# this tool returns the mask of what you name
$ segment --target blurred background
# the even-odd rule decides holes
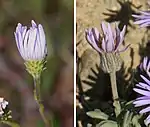
[[[15,43],[14,32],[18,21],[24,25],[30,26],[32,18],[37,23],[42,24],[45,30],[48,47],[47,69],[43,72],[42,79],[42,83],[41,88],[43,101],[47,114],[51,112],[53,119],[53,124],[57,127],[73,127],[73,19],[73,0],[0,0],[0,96],[5,98],[9,103],[9,107],[12,111],[13,118],[16,122],[20,123],[21,127],[43,127],[43,124],[35,102],[33,96],[33,82],[31,77],[25,70],[24,61],[20,56]],[[6,126],[1,124],[0,126],[4,127]]]

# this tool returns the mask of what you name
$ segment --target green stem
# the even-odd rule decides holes
[[[36,102],[37,102],[39,109],[40,114],[44,122],[46,127],[50,127],[49,122],[49,121],[46,117],[44,113],[44,106],[41,101],[41,96],[40,92],[41,94],[40,89],[40,76],[36,76],[38,77],[34,78],[34,88],[35,86],[34,91],[34,97]]]
[[[10,121],[0,121],[2,123],[8,125],[12,127],[20,127],[20,125],[14,122]]]
[[[116,72],[111,72],[110,74],[109,72],[111,83],[111,85],[113,98],[114,103],[113,101],[113,106],[115,107],[115,111],[116,117],[120,114],[121,110],[121,106],[120,105],[118,93],[116,81]]]

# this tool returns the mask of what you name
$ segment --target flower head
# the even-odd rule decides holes
[[[149,113],[150,111],[150,80],[145,77],[146,76],[140,75],[143,80],[143,82],[138,82],[140,83],[136,84],[136,88],[133,89],[134,91],[141,95],[141,96],[136,99],[133,103],[135,106],[135,107],[139,107],[143,106],[143,109],[139,112],[140,114]],[[149,114],[145,121],[145,123],[147,126],[150,122],[150,116]]]
[[[35,61],[42,60],[46,57],[47,51],[47,49],[45,35],[43,28],[41,24],[37,25],[32,19],[31,24],[33,25],[29,28],[31,29],[27,29],[27,26],[24,26],[20,23],[19,22],[16,28],[16,31],[14,32],[15,36],[16,43],[19,51],[22,57],[25,61]]]
[[[137,20],[133,23],[140,25],[141,27],[145,27],[150,26],[150,12],[142,11],[140,11],[140,15],[131,15]]]
[[[0,116],[1,116],[4,114],[4,110],[8,104],[9,103],[5,100],[3,100],[5,99],[0,97]]]
[[[31,24],[33,25],[29,28],[31,29],[27,29],[27,26],[23,26],[19,22],[16,28],[16,32],[14,32],[17,46],[20,53],[20,54],[25,61],[26,68],[29,73],[34,77],[39,76],[44,69],[45,62],[45,58],[47,54],[47,49],[45,35],[44,30],[41,24],[37,25],[32,19]]]
[[[89,43],[100,53],[106,52],[107,53],[118,52],[122,52],[126,50],[129,46],[129,45],[123,49],[120,50],[119,47],[121,43],[122,45],[123,39],[124,41],[124,36],[126,28],[126,26],[124,26],[122,31],[120,31],[117,25],[115,29],[111,28],[110,24],[106,25],[103,23],[101,24],[102,32],[102,36],[99,32],[97,28],[91,28],[87,30],[86,31],[86,37]]]
[[[122,31],[121,32],[117,26],[115,29],[111,28],[110,24],[108,23],[107,27],[104,23],[101,24],[102,30],[102,36],[97,29],[98,28],[93,28],[86,30],[86,37],[91,46],[96,49],[101,55],[101,66],[102,70],[106,73],[110,73],[115,71],[119,71],[121,67],[122,63],[122,61],[120,57],[119,52],[122,52],[126,50],[129,46],[129,45],[125,47],[126,48],[120,50],[119,47],[122,43],[124,39],[124,37],[126,26],[124,26]]]

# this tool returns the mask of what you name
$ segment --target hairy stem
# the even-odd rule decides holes
[[[11,121],[7,121],[1,120],[0,122],[4,124],[8,125],[12,127],[20,127],[20,125],[16,123]]]
[[[114,103],[113,101],[113,106],[115,107],[115,111],[116,117],[120,114],[121,110],[121,106],[120,105],[118,93],[116,81],[116,72],[111,72],[110,74],[109,72],[111,83],[111,85],[113,98]]]
[[[40,85],[40,76],[36,76],[38,77],[34,78],[34,88],[35,86],[34,91],[34,97],[36,102],[37,102],[39,109],[40,114],[44,122],[46,127],[50,127],[49,122],[49,121],[46,117],[44,113],[44,105],[42,103],[41,98]]]

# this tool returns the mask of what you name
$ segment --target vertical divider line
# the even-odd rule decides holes
[[[74,45],[74,127],[76,127],[76,0],[74,0],[74,35],[73,39],[74,37],[74,43],[73,41]]]

